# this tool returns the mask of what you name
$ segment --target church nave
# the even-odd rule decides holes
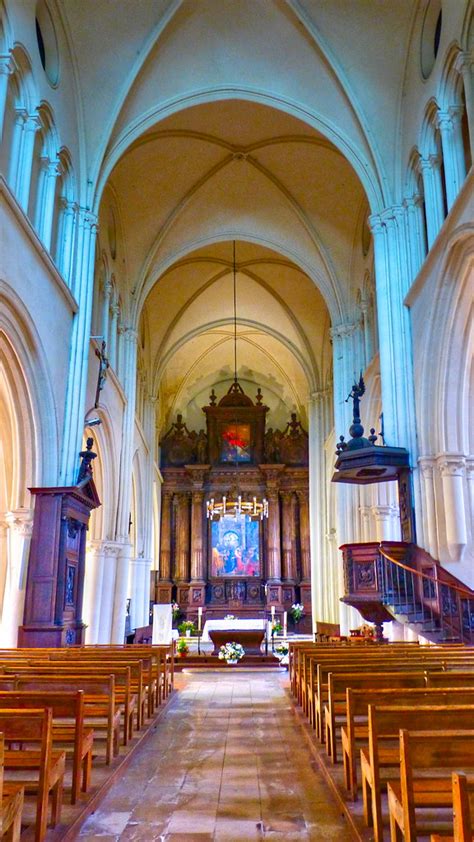
[[[238,842],[251,842],[262,839],[343,842],[352,838],[320,773],[314,766],[287,692],[287,678],[272,670],[231,670],[223,675],[221,670],[177,675],[178,692],[163,714],[154,732],[137,752],[122,780],[113,786],[97,810],[83,826],[80,839],[101,841],[165,842]]]

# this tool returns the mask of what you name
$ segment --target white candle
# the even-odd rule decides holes
[[[198,631],[201,631],[202,623],[202,607],[198,607]]]
[[[274,622],[275,618],[275,607],[273,604],[271,607],[271,611],[272,623]]]
[[[287,611],[284,611],[283,618],[283,634],[286,639],[287,636]]]

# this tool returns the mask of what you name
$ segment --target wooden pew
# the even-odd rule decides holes
[[[16,685],[16,691],[43,691],[54,690],[55,692],[83,690],[85,698],[85,725],[93,727],[96,739],[98,730],[105,730],[106,754],[105,761],[108,766],[119,751],[121,715],[121,709],[115,698],[115,675],[102,676],[98,675],[45,675],[26,674],[17,676]]]
[[[337,729],[346,723],[346,693],[348,688],[373,689],[423,688],[425,682],[424,673],[415,671],[409,673],[403,664],[403,670],[392,671],[394,664],[388,664],[390,672],[381,670],[379,664],[375,673],[370,670],[365,673],[360,671],[354,674],[333,672],[328,675],[328,702],[324,709],[324,717],[326,740],[326,750],[333,763],[337,763]]]
[[[367,825],[373,824],[376,842],[383,842],[383,833],[381,792],[382,786],[381,769],[398,766],[400,761],[398,739],[399,729],[414,730],[422,725],[432,732],[446,730],[455,722],[462,729],[468,730],[474,723],[474,706],[442,706],[428,705],[417,707],[391,706],[381,707],[369,705],[369,727],[368,748],[361,749],[361,771],[364,806],[364,815]],[[398,770],[389,774],[390,781],[398,776]]]
[[[431,842],[473,842],[474,838],[474,779],[472,776],[468,777],[463,772],[452,772],[453,813],[454,836],[443,836],[436,834],[431,834]]]
[[[357,800],[358,793],[357,770],[357,747],[368,746],[368,705],[387,706],[414,707],[428,705],[474,705],[474,688],[398,688],[395,695],[392,688],[385,689],[361,688],[348,687],[346,691],[346,723],[341,729],[345,784],[353,800]]]
[[[56,662],[46,661],[31,661],[26,665],[12,667],[16,674],[21,675],[32,673],[36,675],[90,675],[92,670],[94,675],[106,676],[113,674],[115,678],[115,691],[117,703],[122,707],[123,719],[123,744],[127,745],[133,734],[133,718],[135,713],[137,731],[139,727],[139,720],[137,708],[137,695],[132,692],[131,673],[132,665],[122,661],[118,667],[116,662],[104,661],[97,669],[95,663],[91,665],[85,661],[61,661]],[[143,682],[141,682],[141,695],[143,701]]]
[[[25,793],[35,793],[36,800],[35,842],[42,842],[46,834],[49,796],[52,800],[51,823],[53,827],[60,821],[65,765],[65,751],[54,751],[52,741],[52,709],[32,709],[24,710],[0,708],[0,730],[4,735],[4,740],[8,743],[33,743],[39,745],[39,750],[9,749],[4,750],[4,770],[8,779],[8,772],[18,775],[25,771],[37,773],[37,780],[15,778],[14,785],[23,785]]]
[[[0,691],[0,708],[5,709],[9,708],[18,709],[47,707],[51,709],[53,720],[52,734],[53,744],[61,744],[72,745],[72,780],[71,803],[75,804],[80,793],[82,780],[82,791],[87,792],[90,782],[92,759],[93,739],[94,735],[93,730],[85,726],[84,694],[82,690],[69,692],[64,690],[59,693],[49,690],[42,690],[38,692],[31,691],[13,692]]]
[[[15,784],[4,784],[4,738],[3,733],[0,733],[0,807],[1,811],[0,818],[0,833],[2,837],[7,842],[19,842],[21,833],[21,824],[24,799],[24,786]]]
[[[390,781],[387,786],[391,837],[392,842],[398,842],[403,839],[407,842],[417,842],[418,829],[424,834],[444,831],[445,827],[440,824],[439,810],[452,808],[452,790],[451,773],[460,769],[465,771],[474,769],[474,730],[424,731],[411,731],[400,729],[400,781]],[[433,807],[438,814],[436,819],[420,823],[418,812],[420,807]],[[418,773],[427,774],[431,769],[434,775],[425,777]]]

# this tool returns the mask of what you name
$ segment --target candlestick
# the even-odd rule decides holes
[[[283,615],[283,635],[286,639],[287,635],[287,611],[285,611]]]
[[[202,607],[198,607],[198,631],[201,631],[202,623]]]
[[[273,604],[271,607],[271,612],[272,622],[274,621],[275,617],[275,607]]]

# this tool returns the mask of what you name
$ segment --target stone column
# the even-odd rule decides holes
[[[284,582],[294,585],[296,580],[296,573],[294,537],[295,532],[294,525],[294,510],[293,506],[294,492],[290,491],[285,491],[281,493],[282,507],[282,516],[281,520],[282,526],[282,577]]]
[[[111,282],[107,280],[104,284],[103,294],[102,309],[101,329],[104,340],[108,343],[109,333],[110,304],[110,302],[113,288]]]
[[[448,211],[450,210],[466,177],[466,168],[463,143],[461,117],[462,119],[462,108],[451,108],[447,111],[437,111],[437,121],[440,132],[442,144]]]
[[[474,460],[466,460],[466,474],[468,487],[469,507],[471,522],[474,523]]]
[[[189,497],[187,492],[179,492],[175,497],[177,507],[176,512],[176,572],[175,577],[178,584],[184,584],[189,583],[189,561],[190,533],[190,520]]]
[[[47,250],[50,250],[52,235],[52,226],[54,213],[56,181],[60,173],[60,165],[59,160],[50,160],[45,157],[42,161],[40,177],[40,182],[38,186],[37,205],[35,215],[35,225],[38,235],[42,241]]]
[[[136,557],[131,562],[131,577],[132,581],[131,598],[131,628],[134,629],[148,625],[149,615],[149,594],[150,590],[149,586],[150,574],[151,560],[143,557]]]
[[[431,248],[444,221],[445,215],[442,184],[442,179],[440,167],[440,161],[436,155],[431,155],[427,158],[420,158],[420,166],[422,174],[424,192],[427,227],[428,247]]]
[[[117,303],[115,303],[111,306],[110,313],[111,311],[110,332],[109,330],[110,338],[108,352],[111,366],[117,374],[117,338],[118,320],[120,309]]]
[[[112,617],[111,638],[110,642],[120,644],[124,642],[125,636],[126,606],[127,600],[129,593],[129,575],[132,553],[132,548],[129,542],[118,546],[118,551],[116,569],[113,612]]]
[[[409,274],[410,278],[415,278],[418,273],[425,258],[427,250],[427,246],[425,228],[423,216],[422,199],[418,194],[410,198],[406,198],[403,203],[406,210],[406,225],[409,254]]]
[[[74,236],[77,207],[75,203],[62,197],[60,200],[60,227],[58,233],[58,239],[56,253],[56,259],[59,269],[68,285],[71,286],[74,248]]]
[[[35,138],[36,133],[40,127],[40,120],[38,114],[26,115],[22,111],[19,115],[19,124],[21,127],[21,133],[18,139],[20,143],[19,154],[17,160],[16,187],[15,193],[18,201],[25,213],[27,213],[29,200]],[[15,131],[14,144],[17,139],[17,135]],[[12,159],[17,157],[12,155]]]
[[[2,619],[2,645],[15,648],[18,644],[18,628],[22,624],[25,598],[27,566],[33,525],[33,509],[22,507],[15,510],[7,512],[5,516],[5,522],[8,528],[7,539],[7,567],[5,580]]]
[[[114,601],[117,567],[117,557],[120,550],[120,546],[112,542],[108,542],[103,545],[104,560],[103,565],[103,583],[102,587],[99,617],[98,638],[98,643],[103,644],[110,644],[112,641],[112,623],[114,607]]]
[[[400,540],[399,529],[399,512],[398,507],[390,504],[386,505],[379,504],[372,507],[372,511],[375,517],[376,529],[376,537],[378,541],[391,541]]]
[[[87,626],[85,634],[85,642],[88,644],[95,644],[99,642],[100,623],[102,610],[102,590],[104,577],[105,557],[104,543],[101,541],[91,541],[88,546],[86,556],[83,611],[84,621]]]
[[[10,55],[2,55],[0,58],[0,142],[2,141],[3,135],[3,129],[8,89],[9,77],[12,73],[14,68],[12,59],[11,59]]]
[[[438,465],[442,479],[446,532],[446,538],[449,554],[452,561],[461,561],[467,544],[466,513],[464,498],[465,457],[451,453],[438,457]]]
[[[328,561],[324,546],[324,534],[327,522],[326,499],[325,452],[325,440],[328,432],[327,415],[328,404],[331,396],[329,390],[319,390],[311,393],[308,405],[309,449],[309,539],[311,592],[313,623],[326,620],[324,605],[324,593]],[[347,336],[352,336],[352,330]]]
[[[437,530],[436,508],[434,488],[434,461],[427,457],[419,458],[419,464],[423,488],[423,502],[422,509],[425,526],[424,531],[426,548],[433,558],[439,559],[439,550]]]
[[[88,373],[88,354],[91,320],[94,268],[95,243],[97,230],[97,217],[82,207],[78,213],[78,225],[76,259],[74,270],[75,281],[73,290],[78,306],[78,311],[74,316],[70,348],[68,377],[64,423],[60,484],[69,485],[76,481],[78,466],[78,455],[82,444],[85,398]]]
[[[171,505],[173,497],[173,493],[168,490],[162,490],[161,518],[160,539],[160,558],[159,571],[160,581],[168,584],[171,580]]]

